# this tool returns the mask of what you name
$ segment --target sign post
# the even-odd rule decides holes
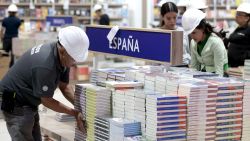
[[[169,31],[157,29],[151,30],[153,29],[147,29],[125,28],[120,28],[111,43],[107,38],[107,36],[111,28],[112,27],[106,26],[86,26],[86,33],[88,36],[90,41],[90,45],[89,50],[94,52],[101,53],[110,54],[129,57],[162,63],[168,63],[172,65],[178,65],[182,64],[183,49],[182,44],[183,46],[183,33],[180,31]]]

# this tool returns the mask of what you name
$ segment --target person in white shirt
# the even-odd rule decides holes
[[[174,3],[170,2],[165,2],[161,7],[161,19],[162,17],[161,25],[161,29],[170,30],[172,30],[183,31],[183,64],[187,65],[187,67],[190,63],[191,57],[190,53],[189,42],[187,34],[184,31],[182,27],[177,26],[176,23],[178,13],[178,9],[176,5]]]

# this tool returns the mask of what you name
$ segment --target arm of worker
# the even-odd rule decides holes
[[[77,122],[77,127],[78,125],[79,130],[85,133],[86,131],[86,124],[84,120],[83,122],[83,115],[78,111],[69,107],[67,107],[67,106],[52,98],[48,97],[42,97],[41,99],[41,103],[45,106],[57,112],[64,113],[66,113],[75,117]]]
[[[56,72],[53,70],[43,67],[36,67],[32,69],[32,83],[33,91],[34,95],[41,98],[41,103],[45,106],[57,112],[66,113],[70,115],[75,116],[79,129],[84,132],[85,127],[83,123],[83,115],[78,111],[68,107],[62,103],[52,98],[54,93],[55,87],[57,86],[55,82],[57,75],[50,75]],[[48,78],[49,75],[50,77],[49,79],[45,79],[43,78]]]
[[[65,98],[74,105],[74,92],[72,86],[67,83],[63,82],[59,82],[59,86],[58,86],[62,93]]]

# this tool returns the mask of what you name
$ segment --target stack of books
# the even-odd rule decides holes
[[[88,87],[86,89],[86,119],[88,127],[87,130],[87,140],[94,140],[94,121],[96,116],[111,115],[111,91],[105,88],[92,85],[94,86]]]
[[[218,89],[216,101],[216,117],[217,119],[216,124],[217,122],[216,129],[216,140],[240,140],[241,138],[242,130],[243,102],[243,94],[244,86],[243,82],[228,78],[209,78],[205,80],[207,81],[218,85]]]
[[[95,70],[91,70],[90,75],[90,80],[89,78],[90,83],[95,84],[96,84],[97,80],[97,76],[98,78],[97,73],[99,71]]]
[[[160,94],[155,91],[145,90],[141,89],[136,89],[134,90],[130,90],[125,92],[125,98],[126,96],[125,105],[125,117],[128,119],[139,121],[141,123],[141,127],[142,135],[145,136],[146,132],[146,99],[147,95],[153,95]]]
[[[125,80],[137,81],[144,82],[145,78],[144,79],[145,74],[143,73],[162,73],[164,70],[164,66],[136,66],[132,67],[129,69],[125,71]]]
[[[150,73],[151,72],[141,71],[137,71],[135,77],[135,81],[142,82],[144,85],[145,83],[145,77],[146,73]]]
[[[228,70],[228,75],[235,78],[240,78],[240,79],[244,78],[244,77],[243,73],[244,75],[244,68],[248,68],[247,67],[241,66],[237,67],[230,67]],[[246,79],[249,79],[250,78],[249,75],[248,77],[249,73],[248,71],[250,70],[246,70],[245,73],[246,71]]]
[[[64,113],[58,113],[57,111],[55,119],[60,122],[66,122],[71,121],[75,121],[75,117]]]
[[[108,69],[102,69],[94,70],[91,72],[90,81],[92,84],[96,84],[97,82],[112,81],[124,81],[125,79],[125,72],[126,68],[122,69],[106,68]]]
[[[126,81],[108,81],[104,82],[106,87],[112,90],[116,90],[127,89],[142,89],[144,85],[142,82]]]
[[[77,84],[75,85],[74,104],[74,109],[76,109],[76,110],[81,112],[82,113],[84,118],[83,120],[86,120],[86,92],[86,88],[90,86],[92,86],[92,84]],[[81,140],[85,140],[86,138],[86,133],[83,133],[78,130],[77,124],[76,123],[75,130],[75,140],[79,141]]]
[[[166,84],[166,95],[177,95],[180,81],[181,81],[181,78],[179,77],[169,77]]]
[[[248,59],[246,60],[245,60],[244,64],[243,75],[243,79],[246,80],[250,80],[250,60]]]
[[[172,76],[172,74],[168,73],[160,73],[162,74],[158,74],[155,79],[155,90],[162,93],[166,94],[167,88],[166,87],[168,78]]]
[[[156,86],[155,82],[156,84],[156,76],[159,74],[155,72],[153,73],[149,73],[145,75],[145,84],[144,89],[151,90],[151,91],[155,91],[156,90],[155,86]]]
[[[249,110],[250,104],[250,82],[249,80],[245,80],[244,84],[244,88],[243,103],[243,124],[242,122],[243,126],[242,133],[242,139],[240,140],[244,141],[248,141],[249,140],[250,132],[250,126],[249,122],[250,116],[250,108]]]
[[[113,118],[109,120],[110,124],[110,132],[109,137],[110,141],[122,141],[127,137],[129,137],[141,135],[141,131],[140,122],[139,122],[132,120],[125,119],[121,118]]]
[[[110,130],[109,125],[109,119],[112,117],[108,116],[99,116],[95,117],[94,128],[95,126],[95,134],[94,132],[95,137],[95,141],[108,141],[110,140],[109,137]]]
[[[216,106],[217,86],[215,85],[210,84],[203,82],[195,82],[195,80],[192,84],[192,82],[180,84],[179,90],[178,91],[178,95],[187,97],[188,104],[187,107],[188,110],[187,115],[188,119],[187,128],[188,126],[187,133],[187,140],[215,140],[216,124]]]
[[[148,95],[146,99],[146,138],[149,140],[186,140],[187,124],[186,126],[187,120],[187,100],[185,96],[174,96],[152,95]]]
[[[113,117],[118,118],[125,118],[125,91],[127,91],[126,89],[124,90],[117,90],[112,93],[112,113]]]

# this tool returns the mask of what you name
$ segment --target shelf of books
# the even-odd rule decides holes
[[[24,22],[22,26],[21,30],[26,31],[34,30],[36,31],[45,30],[46,26],[46,17],[49,16],[71,16],[75,18],[77,22],[73,24],[77,24],[84,25],[92,24],[95,20],[91,11],[94,3],[92,1],[94,0],[84,0],[78,1],[80,0],[71,1],[68,5],[63,2],[65,1],[59,0],[55,0],[55,4],[47,1],[41,0],[37,0],[32,3],[29,1],[24,0],[16,1],[16,5],[18,6],[18,17],[22,19]],[[113,0],[115,1],[108,1],[108,3],[106,3],[107,7],[108,8],[104,11],[110,16],[111,24],[114,25],[120,25],[127,26],[128,24],[127,18],[128,16],[128,11],[127,4],[124,2]],[[7,15],[7,8],[11,2],[10,0],[1,0],[0,3],[0,17],[6,17]],[[1,22],[3,18],[0,18],[0,22]],[[26,26],[25,25],[30,25],[30,27]],[[29,28],[30,29],[25,29],[25,28]]]
[[[237,23],[235,21],[236,10],[239,5],[244,2],[250,1],[246,0],[226,0],[228,1],[222,0],[216,0],[210,1],[212,0],[207,0],[208,9],[207,12],[207,19],[214,22],[215,26],[218,26],[221,30],[222,28],[227,30],[234,29],[237,27]]]

